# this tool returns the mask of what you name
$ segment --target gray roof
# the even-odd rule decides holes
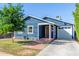
[[[67,22],[66,22],[59,20],[49,17],[45,17],[42,19],[49,19],[54,20],[58,22],[67,23],[65,24],[75,25]]]
[[[42,18],[38,18],[34,16],[28,16],[23,20],[27,20],[29,18],[33,18],[39,20],[52,24],[59,26],[70,25],[74,25],[72,24],[65,22],[52,18],[49,17],[45,17],[41,19]],[[50,19],[51,20],[46,20],[46,19]],[[59,23],[61,24],[58,24]]]

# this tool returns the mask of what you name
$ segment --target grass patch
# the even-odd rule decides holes
[[[28,41],[17,41],[17,43],[24,45],[35,45],[40,44],[34,41],[26,40]]]
[[[37,54],[40,50],[33,49],[27,48],[23,48],[22,45],[26,43],[25,42],[19,41],[15,41],[15,43],[11,43],[13,42],[10,40],[0,40],[0,51],[6,52],[14,55],[23,56],[33,56]],[[32,43],[29,41],[31,45],[33,42]]]

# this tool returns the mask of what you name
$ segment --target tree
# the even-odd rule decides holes
[[[77,40],[79,40],[79,4],[76,4],[76,9],[73,13],[74,17],[75,29],[77,37]]]
[[[24,22],[23,17],[24,16],[22,6],[21,4],[18,4],[14,6],[13,4],[8,4],[8,6],[4,5],[4,6],[0,11],[0,34],[6,34],[11,32],[20,31],[22,30],[24,26]],[[14,41],[13,39],[12,41]]]
[[[62,16],[56,16],[57,19],[62,20],[61,17]]]

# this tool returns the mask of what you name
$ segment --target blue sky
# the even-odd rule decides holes
[[[54,18],[57,16],[61,16],[63,22],[64,21],[70,23],[74,23],[74,19],[72,13],[75,9],[75,4],[70,3],[72,4],[65,3],[61,4],[63,3],[34,3],[36,4],[32,3],[25,3],[27,4],[22,4],[23,6],[24,12],[26,16],[29,15],[31,15],[42,18],[45,16],[48,16]],[[0,10],[2,8],[4,4],[0,4]]]

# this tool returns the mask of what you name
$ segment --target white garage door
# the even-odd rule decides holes
[[[57,38],[64,39],[72,39],[72,26],[63,26],[59,28],[58,28],[57,32],[58,31],[57,35],[58,33]]]

